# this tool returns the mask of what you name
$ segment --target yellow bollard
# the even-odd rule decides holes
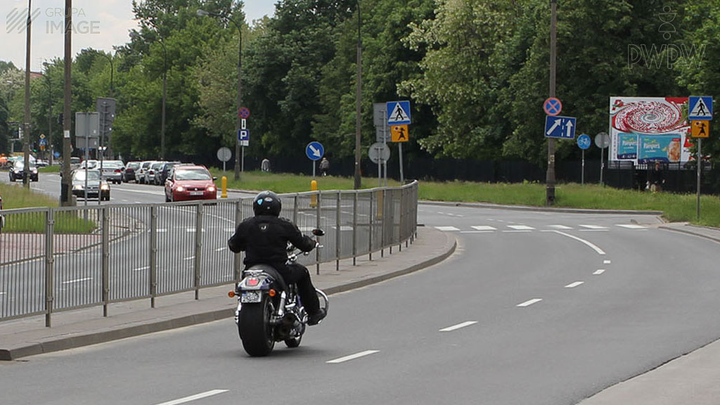
[[[221,185],[222,189],[221,194],[221,198],[227,198],[227,178],[226,176],[222,176],[221,181]]]
[[[317,195],[315,194],[314,193],[311,197],[311,199],[310,206],[314,208],[315,207],[317,207]],[[311,183],[311,191],[317,191],[317,182],[316,180],[312,180]]]

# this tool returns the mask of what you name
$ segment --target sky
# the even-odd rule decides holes
[[[0,61],[12,62],[18,68],[25,70],[26,48],[26,26],[28,2],[31,1],[33,16],[31,31],[31,71],[40,72],[43,68],[42,63],[64,56],[64,0],[0,0],[0,23],[3,27],[0,31]],[[128,31],[138,26],[134,19],[131,0],[73,0],[73,20],[74,30],[72,38],[72,53],[74,57],[81,49],[90,48],[111,52],[114,46],[125,44],[129,40]],[[272,16],[276,0],[244,0],[246,17],[248,23],[267,15]]]

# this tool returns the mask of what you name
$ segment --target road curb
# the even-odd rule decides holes
[[[590,213],[619,214],[648,215],[662,215],[663,211],[626,210],[583,209],[550,207],[521,206],[484,203],[443,202],[441,201],[428,201],[424,200],[417,203],[420,205],[436,205],[443,206],[466,207],[509,210],[520,211],[534,211],[549,212],[572,213]]]

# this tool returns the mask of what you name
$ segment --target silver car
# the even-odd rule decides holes
[[[124,167],[124,163],[120,160],[105,160],[100,162],[100,164],[96,167],[101,168],[101,173],[103,178],[110,182],[117,184],[122,183],[122,178]]]

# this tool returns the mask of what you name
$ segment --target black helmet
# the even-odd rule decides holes
[[[253,209],[255,216],[262,215],[268,215],[279,216],[282,206],[281,199],[274,192],[270,191],[263,191],[257,195],[254,199],[253,204]]]

